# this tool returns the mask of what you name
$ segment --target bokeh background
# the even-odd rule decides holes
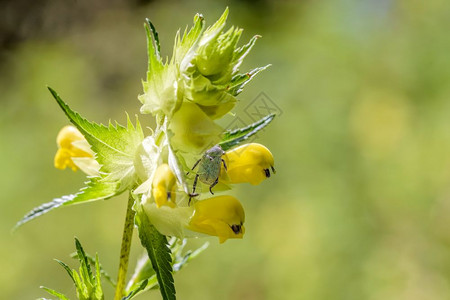
[[[242,43],[255,34],[263,35],[243,66],[243,70],[271,63],[272,67],[258,76],[241,95],[235,113],[245,123],[252,122],[244,109],[263,93],[281,109],[281,115],[257,138],[275,154],[277,174],[259,186],[241,185],[234,191],[246,208],[246,234],[244,240],[230,240],[221,246],[213,237],[209,249],[175,277],[179,299],[396,299],[450,299],[450,3],[444,0],[420,0],[224,1],[172,1],[118,0],[40,1],[13,0],[1,2],[0,17],[0,246],[0,289],[2,299],[33,299],[47,295],[38,286],[44,285],[74,296],[74,290],[69,278],[53,258],[57,258],[76,266],[69,256],[74,249],[73,237],[77,236],[89,253],[98,252],[103,265],[115,278],[126,202],[124,197],[61,209],[29,223],[12,235],[11,228],[30,209],[55,197],[77,191],[85,180],[83,174],[57,170],[52,167],[57,131],[68,122],[45,87],[50,85],[75,109],[91,120],[106,122],[110,119],[125,122],[125,110],[131,115],[138,114],[140,105],[137,99],[146,70],[146,44],[143,24],[145,16],[151,18],[160,33],[163,53],[170,55],[176,30],[192,24],[194,14],[201,11],[210,25],[228,5],[230,9],[229,23],[245,28]],[[135,234],[131,263],[142,253]],[[141,122],[147,126],[154,125],[151,116],[141,116]],[[160,299],[156,291],[138,299]],[[191,240],[189,247],[200,246],[206,240]],[[105,281],[106,298],[111,300],[112,290]]]

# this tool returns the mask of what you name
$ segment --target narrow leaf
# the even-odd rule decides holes
[[[164,300],[176,300],[176,294],[172,272],[172,260],[166,237],[160,234],[152,224],[143,210],[141,206],[137,206],[137,214],[135,220],[139,230],[139,236],[141,243],[146,249],[159,283],[161,294]]]
[[[81,244],[77,238],[75,238],[75,243],[78,257],[80,264],[82,277],[85,279],[84,281],[89,283],[93,285],[93,284],[92,280],[93,276],[91,269],[90,264],[81,245]]]
[[[95,285],[94,296],[97,299],[104,299],[104,297],[101,282],[101,274],[99,260],[98,256],[96,253],[95,263],[95,267],[96,271],[95,280],[94,287]],[[86,255],[85,257],[86,257],[89,259]]]
[[[249,138],[268,125],[272,121],[276,114],[271,114],[258,121],[246,127],[226,132],[223,137],[221,142],[219,144],[224,151],[228,150]]]
[[[56,261],[64,268],[71,278],[74,283],[75,283],[74,275],[73,274],[74,270],[70,269],[70,267],[66,264],[63,262],[59,260],[55,259],[55,261]]]
[[[50,202],[41,205],[35,208],[25,215],[15,226],[13,230],[15,230],[24,224],[34,219],[47,213],[52,210],[61,206],[65,206],[85,202],[108,199],[122,192],[120,188],[120,182],[110,182],[100,179],[100,177],[93,177],[87,182],[87,186],[81,189],[80,192],[74,195],[67,195],[60,198],[56,198]]]
[[[74,199],[76,195],[67,195],[69,196],[64,196],[60,198],[57,198],[50,202],[46,203],[43,204],[35,208],[28,213],[17,223],[13,229],[13,231],[17,230],[19,227],[35,218],[36,218],[58,207],[59,207],[65,203],[70,201]]]
[[[69,298],[63,294],[56,291],[52,289],[48,288],[44,286],[41,286],[40,288],[45,290],[46,291],[50,294],[57,297],[61,300],[69,300]]]
[[[241,74],[235,75],[232,79],[230,86],[228,88],[227,92],[232,95],[235,96],[239,95],[243,90],[246,84],[250,82],[254,77],[257,74],[271,66],[272,65],[266,65],[268,66],[260,67],[256,68],[245,74]]]
[[[158,33],[155,28],[151,21],[147,17],[146,21],[151,33],[152,33],[154,44],[155,42],[155,53],[158,59],[160,59],[160,45]]]
[[[133,298],[135,296],[141,291],[143,291],[146,287],[148,283],[148,279],[144,280],[143,280],[139,286],[128,294],[126,297],[122,298],[122,300],[129,300]]]

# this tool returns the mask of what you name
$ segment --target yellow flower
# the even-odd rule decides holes
[[[170,168],[168,164],[161,164],[157,169],[154,176],[152,186],[152,193],[158,208],[164,205],[169,206],[173,208],[176,207],[175,201],[176,199],[176,178]]]
[[[58,150],[55,156],[54,161],[54,166],[59,169],[64,169],[70,167],[74,172],[81,167],[73,161],[78,158],[92,158],[89,160],[95,161],[93,158],[93,152],[90,150],[89,145],[82,134],[73,126],[69,125],[61,129],[57,136],[57,140]]]
[[[227,170],[221,169],[220,181],[227,183],[243,183],[247,182],[253,185],[257,185],[265,179],[271,177],[270,168],[274,174],[275,173],[274,164],[274,159],[272,153],[263,145],[256,143],[249,143],[236,148],[225,153],[222,158],[223,158],[227,166]]]
[[[240,202],[232,196],[225,195],[210,198],[203,200],[197,201],[194,206],[194,213],[189,223],[188,229],[198,232],[219,237],[220,244],[231,238],[242,238],[245,231],[243,224],[245,220],[245,215],[244,210]]]

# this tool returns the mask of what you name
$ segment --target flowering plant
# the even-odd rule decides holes
[[[138,97],[142,105],[140,110],[142,114],[152,114],[156,119],[157,126],[149,134],[145,133],[137,117],[134,125],[127,115],[127,126],[111,123],[106,126],[88,121],[69,107],[53,89],[48,88],[72,124],[61,129],[57,137],[58,150],[55,157],[55,167],[62,169],[69,167],[74,171],[79,169],[88,175],[86,186],[77,193],[57,198],[34,209],[19,222],[19,226],[58,207],[107,199],[128,191],[129,197],[123,236],[118,277],[117,282],[111,281],[116,288],[115,299],[131,299],[137,294],[154,287],[158,286],[164,299],[175,299],[175,288],[172,273],[177,271],[204,248],[182,254],[186,237],[217,236],[221,244],[231,238],[242,238],[245,232],[244,224],[245,216],[243,207],[239,200],[225,193],[234,184],[247,182],[254,185],[258,184],[275,172],[273,156],[267,148],[260,144],[253,143],[241,144],[269,124],[275,115],[269,115],[244,128],[228,131],[215,122],[232,110],[237,101],[237,97],[249,81],[266,66],[241,74],[239,68],[243,60],[255,44],[256,36],[243,46],[236,47],[243,30],[233,27],[223,32],[228,13],[228,8],[215,24],[206,28],[202,15],[196,14],[192,28],[176,36],[172,59],[161,59],[158,35],[152,23],[147,20],[146,26],[149,60],[147,77],[143,84],[143,94]],[[76,240],[77,255],[81,265],[79,273],[60,262],[74,281],[79,299],[103,299],[100,277],[104,273],[97,258],[91,258],[85,253],[80,243]],[[125,285],[132,233],[135,224],[138,228],[140,241],[148,254],[138,264],[130,281]],[[63,299],[68,299],[65,295],[45,287],[49,293]],[[91,262],[95,268],[95,275],[91,270]]]

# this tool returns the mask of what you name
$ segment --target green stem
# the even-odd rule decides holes
[[[126,277],[127,273],[129,258],[132,237],[133,233],[134,225],[134,220],[135,212],[132,208],[134,203],[134,199],[130,191],[128,202],[125,221],[122,239],[122,243],[121,247],[119,268],[114,300],[121,300],[124,295]]]

